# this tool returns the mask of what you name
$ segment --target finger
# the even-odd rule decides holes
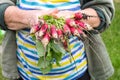
[[[51,13],[56,14],[60,11],[58,9],[54,9],[54,11],[53,9]]]
[[[56,14],[60,11],[58,9],[54,9],[53,11],[52,9],[52,13],[51,11],[50,15],[55,17],[56,19],[57,17],[57,15]]]

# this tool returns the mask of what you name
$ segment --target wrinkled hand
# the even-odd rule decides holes
[[[29,27],[33,27],[35,25],[41,23],[39,21],[39,17],[43,16],[44,15],[52,15],[57,13],[59,11],[56,9],[52,10],[36,10],[31,12],[32,15],[28,18],[28,25]]]

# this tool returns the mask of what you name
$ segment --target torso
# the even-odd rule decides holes
[[[70,58],[69,53],[67,53],[63,56],[61,61],[60,62],[61,66],[60,67],[55,64],[54,62],[53,67],[53,68],[48,74],[44,75],[41,72],[38,66],[37,65],[39,57],[36,49],[35,46],[36,43],[32,40],[30,36],[28,37],[26,37],[26,34],[29,33],[29,30],[19,30],[16,35],[17,39],[17,43],[18,47],[17,51],[18,63],[18,69],[20,72],[21,77],[26,80],[71,80],[76,79],[83,75],[84,73],[87,69],[87,62],[85,52],[84,46],[83,42],[77,39],[77,37],[72,37],[69,39],[70,45],[70,46],[72,49],[72,54],[75,61],[70,62]],[[30,10],[28,9],[49,9],[58,8],[60,10],[66,9],[70,10],[75,11],[80,9],[80,5],[78,0],[57,0],[62,2],[56,2],[56,0],[20,0],[19,8]],[[42,4],[42,7],[38,7],[41,6]],[[24,1],[24,5],[23,3]],[[64,2],[65,1],[67,2]]]

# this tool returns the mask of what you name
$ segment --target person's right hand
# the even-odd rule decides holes
[[[52,9],[54,10],[39,10],[29,11],[31,12],[30,16],[28,13],[29,16],[28,21],[28,27],[32,27],[37,24],[39,24],[39,18],[37,17],[40,17],[44,15],[50,15],[55,14],[59,11],[56,9]],[[32,15],[31,16],[31,14],[32,14]]]
[[[56,8],[55,10],[24,10],[17,8],[19,7],[13,6],[9,6],[5,11],[4,18],[5,22],[8,27],[8,29],[14,30],[18,30],[26,28],[31,28],[33,25],[38,24],[38,16],[41,16],[49,14],[56,13],[57,12]]]

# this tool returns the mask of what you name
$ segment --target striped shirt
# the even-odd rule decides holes
[[[57,66],[54,62],[52,70],[47,74],[45,74],[43,75],[38,66],[37,67],[39,57],[37,51],[35,47],[36,43],[32,40],[31,36],[26,37],[26,36],[29,32],[28,28],[23,30],[21,30],[17,31],[16,36],[17,40],[17,44],[18,48],[17,49],[18,65],[18,69],[21,77],[25,80],[76,80],[76,79],[81,77],[87,69],[87,63],[85,51],[83,42],[77,38],[78,37],[72,36],[69,40],[70,46],[73,58],[71,63],[70,58],[69,53],[67,53],[63,56],[61,61],[60,62],[61,66]],[[72,10],[77,11],[75,10],[80,10],[80,5],[78,0],[19,0],[19,4],[18,6],[22,9],[30,10],[33,9],[49,9],[58,8],[60,10],[66,9],[68,10]],[[74,57],[74,61],[73,59]]]

